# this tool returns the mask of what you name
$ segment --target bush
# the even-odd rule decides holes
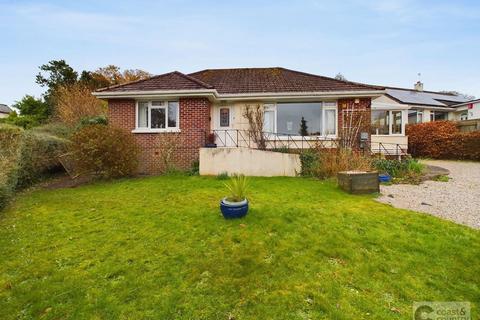
[[[33,127],[31,131],[45,134],[49,134],[58,137],[62,138],[69,139],[73,133],[73,129],[70,127],[62,123],[57,122],[53,122],[51,123],[45,124],[34,128]]]
[[[460,132],[454,123],[449,121],[439,121],[437,122],[430,122],[407,126],[407,133],[409,140],[409,152],[416,157],[425,157],[437,159],[461,159],[480,160],[480,132],[476,131],[472,132]]]
[[[420,182],[420,179],[424,169],[424,165],[420,163],[414,159],[405,159],[401,161],[395,160],[382,159],[378,159],[373,161],[373,166],[381,173],[386,173],[395,178],[397,182],[403,182],[416,183]]]
[[[74,133],[72,137],[71,150],[75,165],[75,170],[79,173],[92,173],[101,178],[113,178],[131,175],[135,173],[138,163],[138,149],[135,141],[133,135],[121,129],[97,124],[84,127]]]
[[[17,184],[18,159],[20,151],[21,137],[24,131],[20,128],[15,126],[2,124],[0,127],[0,201],[0,211],[6,206],[13,194]]]
[[[340,172],[353,170],[368,171],[372,169],[371,158],[362,154],[362,153],[343,148],[328,149],[324,148],[317,148],[304,152],[300,157],[302,165],[302,175],[318,177],[319,178],[324,178],[335,177]]]
[[[22,138],[22,142],[20,156],[18,160],[18,177],[17,188],[27,187],[39,180],[40,177],[45,173],[53,169],[60,167],[59,156],[67,151],[68,140],[46,133],[29,130],[24,132]]]
[[[97,124],[102,125],[108,125],[108,120],[106,116],[104,115],[97,115],[99,116],[88,117],[82,118],[80,121],[80,126],[84,126]]]
[[[16,112],[11,112],[8,117],[0,119],[0,123],[8,124],[20,127],[25,129],[29,129],[40,125],[44,120],[39,118],[39,117],[32,115],[25,115],[19,116]]]
[[[13,194],[16,189],[26,187],[37,181],[45,172],[59,166],[58,155],[65,152],[68,140],[54,136],[38,130],[23,130],[18,127],[7,125],[0,125],[0,169],[0,209],[4,207]]]

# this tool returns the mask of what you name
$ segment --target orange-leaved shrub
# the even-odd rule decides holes
[[[75,171],[80,174],[93,174],[97,177],[102,178],[114,178],[133,175],[137,169],[138,161],[138,148],[133,135],[122,129],[103,125],[96,124],[83,127],[73,134],[72,139],[71,150],[74,163]]]
[[[407,125],[408,145],[409,152],[415,157],[425,157],[437,159],[459,159],[480,160],[480,131],[468,132],[460,132],[454,122],[448,121],[438,121],[436,122],[430,122],[412,125]]]

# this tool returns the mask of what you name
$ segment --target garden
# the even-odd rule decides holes
[[[376,203],[371,195],[355,196],[341,192],[333,181],[310,178],[249,178],[247,193],[250,206],[248,214],[242,219],[225,220],[219,210],[219,201],[228,194],[225,177],[205,177],[178,175],[124,179],[111,182],[95,182],[81,187],[51,190],[33,189],[23,192],[0,216],[0,319],[32,318],[53,319],[64,318],[87,319],[133,318],[178,319],[410,319],[413,301],[471,301],[474,315],[478,315],[480,258],[480,232],[433,217]]]

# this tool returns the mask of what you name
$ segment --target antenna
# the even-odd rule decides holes
[[[420,83],[421,81],[421,75],[423,75],[419,72],[418,74],[417,72],[418,80]]]

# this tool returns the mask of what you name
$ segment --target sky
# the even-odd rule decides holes
[[[480,97],[480,1],[358,0],[330,1],[313,0],[293,1],[228,1],[193,1],[183,0],[149,1],[87,0],[78,1],[62,0],[14,1],[0,0],[0,103],[12,104],[27,94],[39,97],[44,90],[34,82],[39,66],[51,60],[64,59],[76,70],[93,70],[111,64],[128,69],[142,69],[153,74],[160,74],[176,70],[186,73],[209,68],[262,67],[278,66],[332,77],[341,72],[348,80],[371,84],[412,88],[417,79],[423,81],[425,90],[454,90]]]

